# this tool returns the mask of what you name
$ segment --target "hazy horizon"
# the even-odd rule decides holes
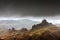
[[[2,23],[5,24],[9,21],[11,22],[11,20],[12,20],[17,23],[16,21],[23,20],[27,19],[26,20],[31,20],[33,22],[29,24],[34,24],[34,22],[39,22],[39,23],[44,19],[46,19],[48,22],[56,25],[56,24],[60,24],[60,2],[56,0],[0,0],[0,22],[6,20],[8,21]],[[13,25],[12,22],[11,24]],[[25,24],[27,25],[26,22]],[[29,21],[27,21],[27,22],[28,22]],[[20,24],[21,24],[21,23],[20,22]],[[15,25],[16,25],[16,24],[15,23]]]

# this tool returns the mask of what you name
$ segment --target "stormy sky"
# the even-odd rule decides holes
[[[20,24],[22,24],[21,27],[25,27],[24,23],[25,24],[29,26],[26,26],[27,27],[30,28],[30,26],[32,26],[32,23],[34,23],[35,24],[35,22],[41,23],[41,22],[43,19],[47,19],[47,20],[49,23],[52,23],[52,24],[60,24],[60,1],[59,0],[0,0],[0,22],[3,22],[0,25],[3,23],[4,25],[6,25],[7,22],[7,25],[8,25],[9,22],[8,21],[5,22],[4,21],[1,21],[1,20],[9,20],[11,24],[12,23],[13,26],[13,24],[11,20],[13,20],[15,25],[17,25],[18,28],[20,27]],[[22,23],[19,23],[23,19]],[[31,22],[32,21],[32,23],[29,24],[29,22]],[[28,20],[29,19],[29,21],[26,21],[26,19]],[[16,19],[18,22],[15,21]],[[17,24],[15,24],[16,22]],[[25,20],[25,21],[24,20]],[[23,23],[23,24],[22,23]],[[28,25],[29,24],[29,25]],[[3,26],[2,27],[3,27]],[[4,26],[5,27],[5,26]],[[8,27],[8,26],[7,26]],[[10,26],[9,26],[10,27]],[[15,27],[15,26],[14,26]]]
[[[57,0],[0,0],[0,17],[20,17],[18,18],[24,17],[22,18],[27,17],[31,17],[38,18],[43,17],[41,18],[45,17],[50,18],[54,19],[52,18],[57,19],[59,19],[60,17],[60,2]]]

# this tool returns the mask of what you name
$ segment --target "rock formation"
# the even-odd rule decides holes
[[[46,19],[42,20],[43,21],[39,24],[34,25],[33,24],[32,29],[42,28],[43,27],[54,26],[52,23],[48,23]]]

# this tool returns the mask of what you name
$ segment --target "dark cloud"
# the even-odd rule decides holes
[[[23,16],[21,17],[28,16],[53,16],[60,15],[60,2],[57,0],[0,0],[0,16]]]

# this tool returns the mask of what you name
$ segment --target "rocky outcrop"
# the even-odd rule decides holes
[[[34,25],[33,24],[32,29],[36,29],[44,27],[53,26],[55,26],[51,23],[48,23],[46,19],[42,20],[43,21],[39,24]]]
[[[23,28],[19,31],[24,32],[28,31],[28,29],[27,28]]]

